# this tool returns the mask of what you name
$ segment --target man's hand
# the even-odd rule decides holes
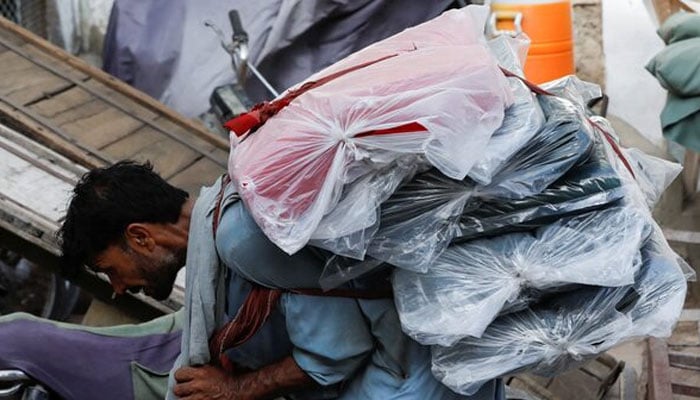
[[[176,371],[174,376],[177,383],[172,392],[182,400],[203,400],[207,399],[226,400],[255,400],[272,398],[316,385],[314,381],[298,366],[292,357],[287,357],[280,361],[253,372],[241,375],[232,375],[220,368],[208,365],[199,367],[184,367]]]
[[[203,400],[207,399],[226,400],[230,399],[241,400],[253,400],[254,398],[246,395],[240,386],[240,380],[237,380],[235,376],[229,374],[221,368],[209,365],[197,367],[183,367],[176,371],[175,378],[177,382],[173,391],[175,395],[184,400]]]

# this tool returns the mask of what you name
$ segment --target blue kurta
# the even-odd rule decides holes
[[[501,380],[488,381],[475,396],[468,397],[455,394],[436,380],[430,370],[430,350],[407,337],[401,330],[398,315],[391,299],[369,300],[289,294],[283,294],[278,307],[258,333],[248,342],[228,353],[236,364],[252,369],[257,369],[291,355],[302,369],[324,388],[317,391],[300,393],[297,398],[382,399],[505,399]],[[216,237],[216,246],[219,256],[228,269],[227,317],[232,320],[250,290],[250,281],[271,288],[319,288],[318,281],[325,264],[324,258],[314,249],[306,247],[290,257],[267,239],[246,210],[242,202],[236,202],[224,210]],[[389,287],[389,271],[385,270],[349,283],[348,287],[358,289]]]

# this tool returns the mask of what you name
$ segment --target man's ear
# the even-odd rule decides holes
[[[136,251],[145,251],[149,252],[153,250],[156,244],[155,242],[153,233],[148,225],[139,223],[132,223],[127,226],[125,236],[126,241],[130,247]]]

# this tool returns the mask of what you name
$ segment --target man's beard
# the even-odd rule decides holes
[[[147,258],[139,255],[136,265],[143,277],[147,283],[143,288],[144,294],[157,300],[166,300],[172,291],[179,270],[184,266],[185,254],[179,254],[172,252],[164,251],[152,258]]]

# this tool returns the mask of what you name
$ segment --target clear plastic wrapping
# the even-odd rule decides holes
[[[497,377],[522,371],[529,371],[546,375],[558,374],[626,340],[649,335],[664,336],[670,334],[671,328],[681,312],[686,290],[686,283],[677,257],[665,243],[663,237],[655,236],[641,250],[642,265],[633,284],[621,287],[603,287],[587,286],[562,294],[557,294],[526,310],[502,316],[494,321],[480,338],[465,338],[452,347],[433,346],[433,374],[456,393],[474,394],[483,383]]]
[[[506,111],[502,125],[492,136],[482,156],[470,170],[468,176],[481,185],[486,185],[490,183],[493,176],[511,156],[527,143],[543,126],[545,118],[534,93],[518,78],[511,77],[507,79],[514,96],[514,103]],[[501,66],[518,75],[523,76],[522,66],[523,54],[526,54],[529,41],[504,35],[500,35],[488,42],[489,47]]]
[[[426,169],[428,164],[422,158],[411,156],[405,156],[394,161],[384,168],[365,175],[345,186],[343,192],[332,211],[325,215],[314,232],[309,244],[330,251],[336,255],[363,260],[370,240],[376,232],[379,222],[379,207],[403,182],[412,178],[417,171]]]
[[[476,200],[469,203],[459,219],[459,232],[453,240],[459,242],[485,236],[490,236],[501,233],[526,230],[545,225],[565,216],[603,207],[620,199],[624,196],[623,182],[616,171],[608,160],[603,139],[596,136],[591,156],[582,164],[577,166],[540,193],[523,199],[512,199],[507,201],[491,200],[480,201]]]
[[[252,216],[270,240],[287,253],[294,253],[308,243],[325,215],[333,210],[347,185],[390,164],[398,158],[408,155],[421,156],[447,176],[462,180],[482,153],[494,131],[501,125],[505,110],[512,102],[511,89],[485,44],[483,30],[487,9],[481,6],[449,11],[431,21],[407,30],[364,49],[312,76],[307,83],[353,67],[365,65],[300,95],[239,143],[232,137],[233,148],[229,162],[229,172]],[[347,223],[370,226],[377,213],[371,205],[333,221],[339,225]],[[380,186],[385,186],[380,174],[371,178]],[[366,193],[372,193],[377,188],[365,186]]]
[[[543,292],[554,290],[573,284],[608,286],[622,286],[632,284],[640,264],[639,249],[652,230],[643,215],[631,207],[614,207],[560,220],[530,233],[517,233],[450,246],[424,274],[397,269],[393,278],[394,296],[404,332],[423,344],[451,345],[465,336],[479,337],[499,313],[519,302],[522,294],[533,290]]]
[[[635,178],[647,204],[650,209],[654,207],[665,190],[681,172],[682,165],[649,155],[638,149],[634,148],[627,148],[622,150],[626,158],[629,162],[635,174]]]
[[[436,258],[459,232],[459,219],[468,202],[490,200],[502,201],[526,198],[540,192],[557,180],[575,165],[586,161],[593,150],[593,134],[588,124],[578,118],[579,111],[569,100],[553,98],[540,100],[546,105],[547,121],[541,131],[509,159],[488,185],[482,186],[469,179],[460,181],[449,178],[436,169],[417,175],[414,179],[399,188],[381,207],[380,225],[366,252],[369,256],[409,270],[425,272]]]
[[[507,161],[499,170],[488,185],[478,186],[475,197],[481,199],[521,199],[540,193],[577,164],[585,162],[593,149],[594,133],[589,123],[581,117],[580,107],[566,99],[550,96],[539,96],[539,102],[547,119],[542,129],[513,155]]]

